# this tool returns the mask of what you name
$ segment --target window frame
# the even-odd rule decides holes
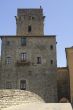
[[[37,64],[41,64],[41,57],[39,55],[37,58]]]
[[[20,90],[26,90],[26,81],[27,80],[24,79],[20,80]]]
[[[27,53],[26,52],[22,52],[21,55],[21,61],[26,61],[27,59]]]
[[[12,60],[11,57],[6,57],[6,64],[11,64]]]
[[[29,34],[32,30],[32,29],[31,25],[28,25],[28,32]]]
[[[6,89],[12,89],[12,85],[11,81],[6,81]]]
[[[26,46],[27,41],[26,38],[27,37],[21,37],[21,44],[22,46]]]

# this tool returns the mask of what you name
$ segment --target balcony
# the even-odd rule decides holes
[[[30,65],[30,62],[26,60],[20,60],[16,62],[17,67],[18,66],[21,66]]]

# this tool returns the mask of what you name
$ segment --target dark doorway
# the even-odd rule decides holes
[[[21,80],[20,83],[20,89],[22,90],[26,90],[26,80]]]

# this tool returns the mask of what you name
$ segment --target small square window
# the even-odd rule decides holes
[[[26,39],[27,38],[23,37],[21,39],[21,45],[26,46]]]
[[[37,64],[41,64],[41,57],[37,57]]]

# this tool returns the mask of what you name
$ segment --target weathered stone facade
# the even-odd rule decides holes
[[[69,102],[70,100],[70,83],[69,76],[69,72],[67,67],[60,67],[62,68],[57,68],[57,85],[58,95],[58,99],[59,103],[61,99],[62,100],[64,98],[66,98]]]
[[[29,91],[35,92],[35,93],[40,95],[45,101],[49,102],[56,101],[57,99],[57,85],[56,75],[57,71],[56,56],[56,41],[55,36],[39,36],[37,39],[37,36],[32,36],[34,37],[27,36],[26,39],[27,42],[26,46],[21,45],[21,37],[23,36],[13,36],[11,37],[5,36],[3,37],[2,38],[2,66],[1,83],[1,87],[2,89],[6,89],[7,88],[6,85],[7,82],[10,82],[11,87],[9,88],[14,89],[20,89],[20,81],[22,80],[26,80],[26,89]],[[21,61],[21,53],[23,53],[26,52],[27,56],[27,60],[25,61]],[[37,64],[37,57],[41,57],[41,64]],[[8,65],[6,61],[6,60],[9,56],[11,59],[11,61]],[[11,42],[10,47],[8,44],[7,46],[7,41]],[[53,45],[53,50],[51,50],[50,46]],[[51,64],[51,60],[53,60],[53,64]]]
[[[62,98],[66,98],[68,100],[72,102],[73,100],[73,89],[72,82],[73,74],[72,76],[73,68],[73,62],[72,58],[73,54],[73,47],[69,49],[66,49],[67,59],[67,63],[68,63],[66,68],[57,68],[56,41],[56,36],[54,35],[44,35],[44,20],[45,16],[43,16],[43,12],[42,8],[38,9],[18,9],[17,14],[17,16],[15,16],[16,20],[16,35],[14,36],[7,36],[9,35],[4,36],[0,36],[2,41],[1,52],[0,72],[0,89],[23,89],[37,94],[46,102],[59,102]]]
[[[66,48],[66,52],[67,64],[68,69],[69,73],[70,83],[70,90],[71,102],[73,106],[73,47],[69,47],[71,48]]]
[[[41,8],[39,9],[18,9],[17,12],[17,16],[15,16],[16,20],[16,26],[17,24],[16,28],[17,27],[16,31],[17,29],[17,35],[30,35],[30,34],[35,36],[36,35],[40,36],[38,35],[44,35],[44,20],[45,16],[43,16],[43,9]],[[29,31],[32,30],[31,32]],[[28,29],[29,28],[31,29]]]
[[[17,35],[15,36],[2,36],[1,38],[2,42],[1,59],[2,66],[1,79],[0,88],[3,89],[25,89],[27,90],[35,93],[42,97],[45,101],[46,102],[57,102],[57,69],[56,50],[56,39],[55,35],[53,35],[45,36],[43,33],[43,26],[44,22],[43,21],[44,17],[43,16],[43,12],[41,8],[39,9],[19,9],[18,12],[16,19],[17,27]],[[30,23],[31,21],[31,27],[29,27]],[[23,19],[23,18],[25,14],[25,18]],[[22,26],[21,24],[20,22],[22,22]],[[33,18],[34,16],[34,20]],[[23,22],[21,21],[23,20]],[[25,86],[27,87],[24,87]]]

